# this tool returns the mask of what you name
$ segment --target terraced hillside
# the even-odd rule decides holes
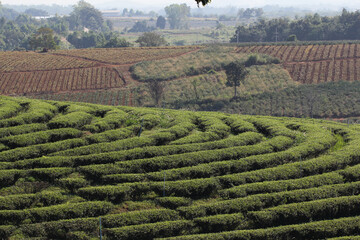
[[[348,44],[333,44],[325,45],[321,44],[305,45],[293,45],[253,46],[239,47],[235,52],[242,53],[259,53],[271,55],[280,58],[283,62],[283,66],[287,69],[294,80],[306,84],[340,81],[357,81],[360,74],[359,70],[360,68],[360,44],[356,43]]]
[[[21,98],[0,97],[0,239],[83,239],[98,238],[100,223],[104,239],[318,239],[347,236],[352,238],[359,233],[360,211],[358,207],[360,202],[360,128],[327,121],[235,115],[220,113],[175,111],[175,110],[104,106],[78,103],[32,100]]]
[[[19,52],[5,52],[0,54],[0,93],[7,95],[33,95],[50,94],[66,92],[84,92],[100,90],[124,88],[135,84],[129,73],[129,67],[133,64],[140,61],[168,58],[174,57],[198,50],[200,48],[191,46],[188,47],[147,48],[94,49],[77,50],[65,51],[57,51],[49,53]]]

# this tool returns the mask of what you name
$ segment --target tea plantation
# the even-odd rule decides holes
[[[233,240],[238,239],[360,239],[360,226],[360,126],[310,119],[282,118],[225,114],[221,113],[177,111],[173,110],[104,106],[80,103],[32,100],[21,98],[0,97],[0,239],[99,239],[100,233],[104,239],[187,239],[191,240],[206,239]]]

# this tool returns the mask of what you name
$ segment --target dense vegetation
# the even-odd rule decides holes
[[[33,100],[18,98],[0,97],[0,238],[87,239],[98,236],[101,217],[102,235],[108,239],[148,239],[173,237],[177,239],[262,239],[267,238],[318,239],[358,235],[359,212],[356,207],[359,202],[359,160],[360,128],[327,121],[249,116],[218,113],[177,111],[173,110],[102,106],[90,104]]]
[[[360,36],[357,30],[360,22],[360,11],[350,12],[344,9],[341,15],[333,17],[322,17],[318,14],[308,15],[303,18],[292,20],[285,18],[276,18],[268,20],[264,19],[259,20],[257,23],[249,26],[239,26],[230,42],[264,42],[287,41],[293,41],[297,39],[303,41],[335,40],[358,40]]]

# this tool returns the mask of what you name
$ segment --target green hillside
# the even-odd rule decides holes
[[[360,149],[360,127],[321,120],[235,115],[222,113],[179,111],[173,110],[106,106],[78,103],[32,100],[21,98],[0,97],[0,239],[99,239],[100,218],[103,239],[318,239],[344,237],[351,239],[359,234],[360,218]]]

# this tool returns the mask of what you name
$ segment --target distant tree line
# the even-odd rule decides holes
[[[90,4],[82,0],[80,0],[77,4],[73,6],[73,10],[69,16],[62,17],[57,15],[50,18],[38,19],[32,18],[35,16],[45,16],[49,14],[45,11],[33,8],[29,8],[22,15],[13,10],[2,7],[0,1],[0,50],[35,50],[39,49],[43,50],[56,49],[62,44],[61,38],[66,38],[71,45],[76,48],[101,47],[127,47],[132,45],[124,39],[120,38],[120,34],[112,31],[113,27],[111,21],[105,21],[102,16],[101,12]]]
[[[264,42],[287,41],[299,40],[304,41],[335,40],[356,40],[360,39],[360,11],[350,12],[343,8],[342,14],[334,17],[322,17],[318,14],[308,15],[303,18],[292,20],[285,18],[277,18],[269,20],[261,19],[254,24],[247,26],[239,26],[231,40],[231,42]]]

